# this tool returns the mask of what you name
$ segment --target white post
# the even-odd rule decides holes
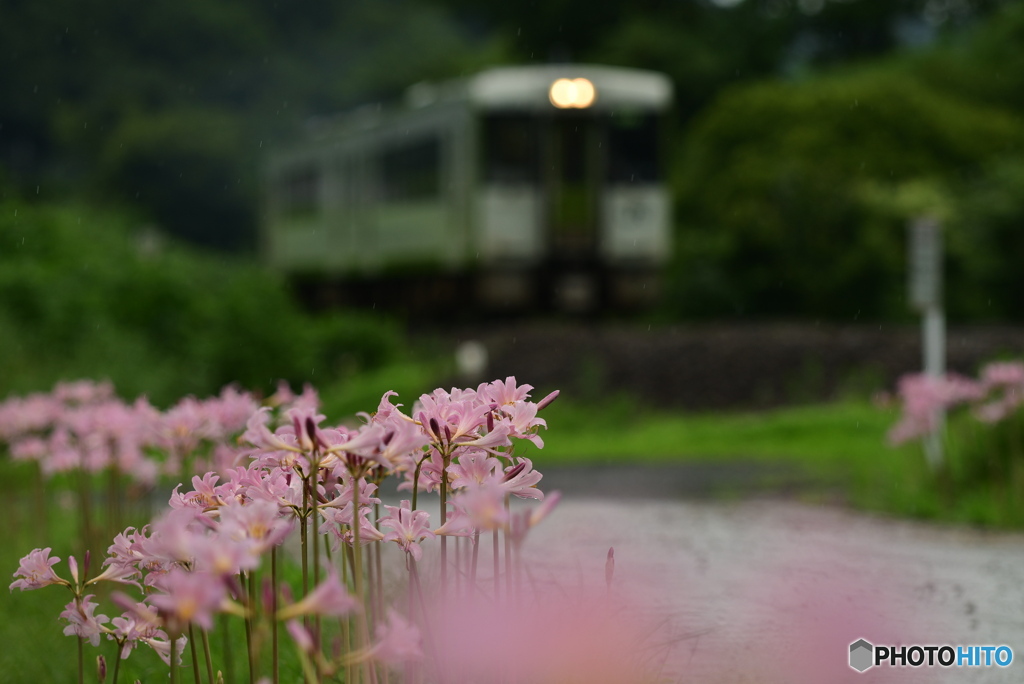
[[[945,320],[942,305],[935,304],[926,308],[922,320],[924,368],[926,374],[935,378],[942,378],[945,373]],[[945,411],[939,408],[934,416],[935,429],[927,435],[925,443],[926,458],[932,470],[937,470],[943,460],[943,436],[945,432]]]
[[[942,301],[942,251],[941,230],[937,221],[929,217],[919,217],[910,224],[909,276],[910,303],[922,313],[922,339],[924,372],[931,377],[940,378],[945,375],[945,322]],[[935,430],[926,437],[924,445],[928,462],[933,470],[938,468],[943,460],[943,436],[945,429],[945,412],[939,409],[934,417]]]

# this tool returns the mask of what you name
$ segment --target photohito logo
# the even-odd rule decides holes
[[[859,672],[863,672],[874,666],[887,664],[891,667],[919,667],[923,666],[958,667],[1007,667],[1013,662],[1013,650],[1005,645],[973,645],[943,646],[929,645],[889,646],[874,645],[864,639],[859,639],[849,645],[849,666]]]

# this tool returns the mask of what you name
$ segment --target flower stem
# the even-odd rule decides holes
[[[273,617],[275,616],[271,621],[272,639],[272,680],[273,684],[279,684],[279,655],[278,632],[278,622],[276,618],[276,612],[278,608],[278,585],[279,581],[278,560],[278,547],[274,546],[271,550],[271,573],[272,595],[270,610]]]
[[[469,581],[470,589],[469,592],[471,597],[476,589],[476,582],[479,552],[480,530],[475,530],[472,543],[473,544],[471,564],[470,565],[470,574]]]
[[[360,492],[358,472],[352,472],[352,480],[353,520],[352,524],[353,538],[353,578],[356,597],[360,602],[364,609],[357,611],[356,616],[357,626],[354,643],[356,651],[362,647],[364,643],[364,635],[366,631],[365,608],[366,603],[363,588],[361,548],[360,534],[361,518],[359,511],[359,496]],[[362,678],[366,666],[362,664],[354,673],[354,681],[358,683]]]
[[[411,510],[413,511],[417,510],[418,483],[422,465],[429,456],[429,454],[418,460],[414,471],[412,497],[411,504]]]
[[[200,684],[201,681],[198,657],[193,626],[190,622],[188,630],[189,634],[189,642],[191,658],[192,662],[193,676],[195,684]]]
[[[119,673],[121,658],[121,653],[124,641],[117,641],[114,662],[112,684],[117,684],[118,682]]]
[[[308,531],[307,527],[308,521],[308,481],[303,477],[304,500],[300,516],[300,537],[301,551],[302,573],[302,597],[305,598],[309,591],[308,578]]]
[[[500,598],[500,560],[499,533],[496,527],[492,534],[493,566],[494,594],[495,602]]]
[[[312,532],[313,536],[312,545],[313,577],[313,585],[318,587],[320,582],[319,551],[319,533],[318,492],[317,479],[319,472],[319,464],[313,463],[309,486],[311,502]],[[321,651],[321,619],[318,614],[314,619],[314,642],[317,654]]]
[[[504,544],[506,583],[506,596],[511,598],[512,592],[512,554],[510,534],[510,529],[508,523],[506,523],[503,530],[504,534]],[[510,496],[506,494],[504,503],[506,512],[506,518],[509,518],[510,502]]]
[[[202,639],[208,680],[211,684],[215,684],[212,661],[209,639],[208,634],[206,629],[201,629],[200,631]]]
[[[169,660],[170,676],[170,680],[171,684],[178,684],[178,662],[176,657],[177,647],[177,635],[172,635],[170,641],[170,656]]]
[[[236,681],[235,676],[233,652],[233,640],[231,639],[228,619],[226,615],[222,614],[219,619],[222,637],[225,681],[229,684],[235,684]]]
[[[244,620],[245,626],[247,660],[250,684],[254,684],[255,680],[253,650],[254,646],[253,641],[253,623],[252,612],[254,608],[252,601],[248,598],[252,595],[251,588],[255,580],[250,570],[242,584],[243,590],[245,594],[247,607],[246,616]]]
[[[448,477],[447,471],[450,461],[450,456],[447,452],[442,452],[442,461],[443,465],[442,469],[440,487],[441,485],[440,498],[440,521],[442,528],[447,520],[447,511]],[[441,557],[441,589],[442,601],[446,600],[447,594],[447,535],[443,535],[441,539],[440,551]]]
[[[84,684],[84,653],[83,638],[79,636],[77,639],[78,647],[77,645],[78,665],[78,684]]]

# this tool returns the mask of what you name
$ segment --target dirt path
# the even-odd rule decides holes
[[[604,587],[605,556],[610,545],[615,548],[616,567],[613,592],[640,606],[661,626],[658,637],[674,639],[664,670],[667,681],[784,683],[893,682],[1023,682],[1024,670],[1024,535],[988,533],[880,518],[837,509],[777,501],[753,501],[731,504],[695,501],[600,499],[571,496],[534,534],[529,546],[531,575],[540,578],[570,575],[591,586]],[[1009,668],[874,668],[861,675],[847,668],[848,644],[861,637],[877,644],[1009,644],[1016,660]]]

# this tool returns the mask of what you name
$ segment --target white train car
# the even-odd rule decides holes
[[[262,247],[269,264],[307,282],[340,284],[363,297],[389,292],[410,302],[438,299],[491,308],[543,307],[566,310],[643,306],[656,297],[659,268],[671,254],[670,201],[663,174],[661,128],[673,91],[668,77],[654,72],[595,65],[547,65],[490,69],[459,81],[412,86],[401,108],[374,107],[313,125],[305,139],[272,152],[264,170],[265,194]]]

